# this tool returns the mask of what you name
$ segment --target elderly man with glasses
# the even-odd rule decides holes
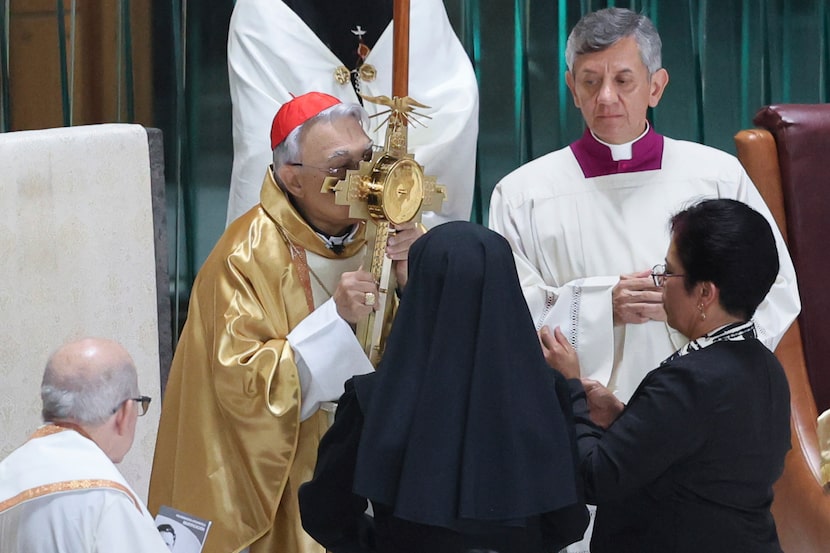
[[[130,355],[117,343],[107,339],[87,338],[63,345],[51,356],[46,366],[41,387],[42,413],[45,423],[21,446],[0,463],[0,551],[33,553],[117,551],[121,553],[166,553],[167,549],[157,530],[150,514],[116,467],[133,445],[137,418],[147,412],[151,397],[139,395],[136,369]]]
[[[282,105],[272,122],[273,166],[265,172],[259,204],[234,221],[225,231],[200,271],[193,286],[187,322],[177,346],[164,398],[150,487],[149,504],[152,510],[164,505],[213,521],[204,546],[204,553],[224,553],[234,551],[311,553],[324,551],[301,527],[296,490],[313,475],[319,441],[329,422],[320,406],[341,396],[347,378],[374,370],[351,328],[375,309],[378,290],[372,274],[360,268],[366,248],[366,222],[349,217],[349,205],[339,205],[325,181],[371,157],[373,144],[365,129],[367,114],[358,104],[345,104],[327,94],[309,92]],[[386,250],[401,286],[406,282],[406,258],[410,246],[423,232],[413,223],[405,223],[389,238]]]

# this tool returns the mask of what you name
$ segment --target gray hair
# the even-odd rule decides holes
[[[575,25],[568,38],[565,55],[568,70],[572,72],[576,57],[580,55],[605,50],[620,40],[633,35],[638,46],[641,58],[650,76],[662,67],[661,51],[662,41],[651,20],[643,14],[639,14],[627,9],[611,7],[587,14]]]
[[[128,361],[109,367],[105,370],[86,375],[86,371],[63,371],[54,364],[54,354],[49,360],[45,369],[41,387],[42,409],[42,417],[45,422],[68,421],[84,426],[96,426],[105,422],[124,401],[137,396],[139,391],[136,370],[133,364]]]
[[[281,188],[285,188],[276,171],[285,164],[298,163],[300,155],[300,142],[304,133],[316,124],[324,122],[329,123],[348,117],[354,118],[364,130],[368,127],[368,116],[364,108],[358,104],[352,103],[338,103],[322,111],[291,131],[281,143],[277,145],[273,151],[273,171],[275,180]]]

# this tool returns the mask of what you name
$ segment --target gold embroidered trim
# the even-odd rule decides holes
[[[308,308],[310,313],[314,311],[314,304],[312,290],[309,275],[311,271],[307,261],[305,249],[298,249],[296,258],[301,262],[296,266],[298,273],[299,279],[304,289]],[[328,290],[323,286],[324,291],[328,294]],[[320,283],[322,285],[316,275],[314,275]]]
[[[29,440],[48,436],[62,432],[68,429],[53,424],[49,424],[39,428],[30,436]]]
[[[314,305],[312,289],[309,275],[313,276],[325,293],[332,298],[332,294],[317,275],[310,267],[308,263],[305,249],[295,245],[293,241],[289,238],[286,231],[281,225],[277,225],[277,228],[285,242],[289,248],[292,261],[299,260],[300,264],[294,264],[297,271],[300,282],[304,289],[309,312],[313,312],[315,308]]]
[[[3,512],[24,502],[44,496],[56,493],[105,488],[114,489],[123,492],[128,495],[139,511],[142,512],[140,504],[137,499],[126,486],[114,481],[101,479],[86,479],[82,480],[72,480],[47,484],[28,489],[4,501],[0,502],[0,512]]]
[[[114,481],[102,479],[85,479],[83,480],[73,480],[47,484],[28,489],[0,503],[0,512],[5,511],[21,503],[47,495],[55,493],[76,491],[90,489],[109,488],[124,492],[130,498],[140,513],[141,509],[139,501],[126,486]],[[30,436],[29,440],[45,437],[72,429],[80,432],[85,437],[89,437],[77,428],[70,428],[53,424],[48,424],[39,428]]]

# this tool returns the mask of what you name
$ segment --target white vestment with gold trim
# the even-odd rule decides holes
[[[94,442],[71,429],[44,426],[28,441],[0,463],[0,552],[51,553],[62,552],[81,553],[170,553],[155,527],[152,516],[109,458]]]

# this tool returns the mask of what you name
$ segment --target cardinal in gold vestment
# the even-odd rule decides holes
[[[165,394],[150,486],[149,507],[154,514],[162,504],[212,521],[203,553],[260,552],[322,553],[323,549],[301,529],[296,489],[313,475],[319,439],[328,427],[327,414],[318,408],[321,402],[338,398],[348,377],[373,370],[349,326],[370,312],[377,288],[371,275],[360,268],[365,245],[365,223],[348,218],[348,206],[334,205],[334,194],[320,189],[323,179],[346,166],[353,167],[373,146],[361,127],[366,117],[359,105],[346,105],[326,95],[311,92],[286,103],[274,119],[271,145],[276,145],[274,170],[265,174],[260,203],[229,226],[206,261],[194,282],[187,320],[175,354]],[[405,284],[405,261],[409,246],[423,231],[409,225],[399,229],[386,248]],[[294,142],[279,156],[283,143]]]

